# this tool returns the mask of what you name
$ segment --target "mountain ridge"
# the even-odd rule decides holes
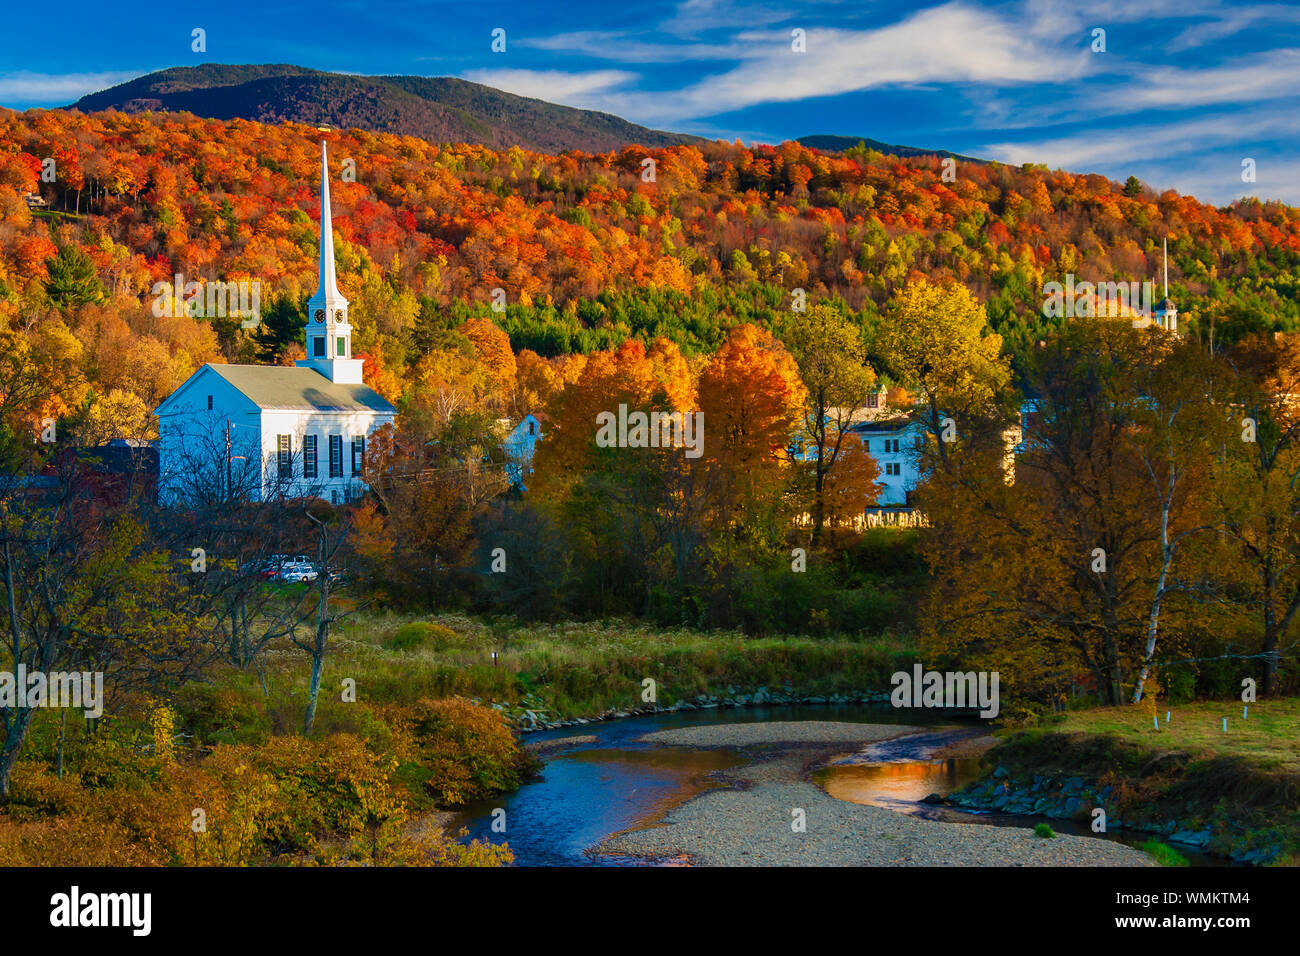
[[[289,64],[209,64],[156,71],[85,96],[62,108],[88,112],[115,109],[128,113],[178,111],[223,121],[238,118],[267,123],[292,122],[411,135],[433,142],[465,142],[501,149],[516,146],[552,154],[569,150],[609,153],[633,145],[656,147],[706,143],[703,137],[643,127],[610,113],[580,109],[507,92],[457,77],[430,77],[398,74],[364,75],[335,73]],[[872,138],[820,134],[799,137],[797,143],[827,152],[841,152],[859,145],[899,157],[938,156],[973,162],[986,162],[949,151],[886,143]]]
[[[205,64],[194,67],[171,67],[85,96],[63,108],[89,112],[114,109],[129,113],[169,110],[222,120],[239,118],[267,123],[294,122],[411,135],[433,142],[462,142],[502,149],[516,145],[548,154],[566,151],[605,152],[633,145],[656,147],[704,143],[704,138],[643,127],[608,113],[563,106],[509,93],[455,77],[371,76],[332,73],[286,64]]]

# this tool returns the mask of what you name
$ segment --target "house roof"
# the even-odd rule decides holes
[[[305,367],[212,364],[207,366],[262,409],[290,409],[294,410],[395,412],[395,408],[374,390],[365,385],[334,383],[313,369]]]
[[[852,425],[849,430],[858,433],[874,433],[893,432],[903,430],[913,425],[921,424],[919,420],[912,415],[888,419],[860,422]]]

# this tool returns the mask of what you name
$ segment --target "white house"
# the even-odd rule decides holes
[[[850,433],[861,441],[864,448],[876,461],[879,471],[877,482],[880,490],[874,508],[906,508],[911,506],[911,496],[920,481],[920,460],[928,429],[920,419],[912,415],[903,415],[890,418],[860,422],[851,427]]]
[[[536,444],[542,437],[542,423],[538,416],[530,413],[511,429],[503,442],[503,455],[505,462],[506,475],[512,487],[526,490],[525,479],[532,471],[532,465]]]
[[[237,495],[262,500],[270,496],[327,498],[337,503],[365,493],[362,469],[366,438],[378,428],[395,420],[396,408],[362,382],[363,360],[352,358],[348,303],[336,286],[326,146],[322,141],[321,216],[319,286],[308,305],[307,356],[293,367],[205,364],[158,407],[160,467],[159,494],[161,500],[208,499]]]

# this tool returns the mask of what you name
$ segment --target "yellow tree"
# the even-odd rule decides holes
[[[1255,619],[1262,658],[1262,692],[1267,695],[1277,692],[1282,653],[1294,649],[1293,625],[1300,608],[1300,407],[1294,397],[1300,393],[1300,337],[1259,334],[1247,337],[1232,348],[1230,357],[1240,376],[1240,439],[1229,441],[1214,483],[1215,498],[1227,535],[1237,551],[1223,566],[1240,568],[1242,602]]]
[[[806,456],[813,486],[813,540],[818,541],[828,514],[828,485],[842,458],[855,446],[861,452],[861,442],[851,437],[849,430],[866,407],[875,384],[875,374],[865,363],[861,330],[832,307],[820,303],[807,313],[795,313],[786,339],[797,362],[807,396],[800,425],[808,446]],[[877,470],[860,460],[853,463],[853,477],[837,483],[835,509],[840,518],[853,498],[872,500]]]
[[[928,429],[937,438],[944,434],[943,419],[950,416],[959,430],[988,415],[1010,380],[1010,360],[1001,355],[1002,338],[989,330],[986,312],[966,287],[958,283],[935,284],[919,278],[900,289],[887,308],[877,339],[877,347],[898,379],[918,391]],[[939,441],[939,456],[946,457],[948,442]]]

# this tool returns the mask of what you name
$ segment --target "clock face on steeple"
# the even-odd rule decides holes
[[[316,309],[314,315],[315,321],[319,323],[323,323],[325,319],[325,310],[321,309]]]
[[[335,310],[334,316],[336,323],[342,323],[344,319],[343,310]]]

